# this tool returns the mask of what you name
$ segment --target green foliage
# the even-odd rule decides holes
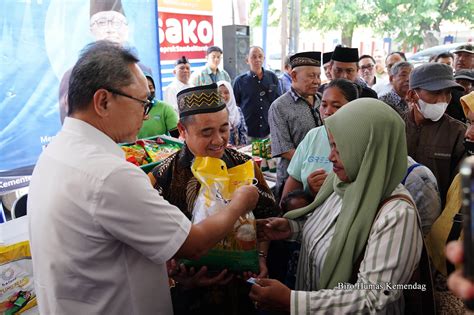
[[[335,30],[341,30],[346,43],[352,38],[353,31],[358,27],[371,27],[378,35],[393,37],[395,42],[408,47],[422,44],[429,31],[439,31],[440,25],[443,21],[463,22],[472,25],[474,24],[474,1],[470,0],[371,0],[301,0],[300,27],[304,29],[317,29],[322,31]],[[269,24],[278,24],[281,7],[281,2],[269,0]],[[251,0],[251,17],[252,25],[261,25],[261,0]]]
[[[250,26],[261,26],[262,20],[262,0],[252,0],[250,4],[250,9],[249,13],[250,19]],[[281,3],[276,4],[274,0],[268,0],[269,5],[268,6],[268,26],[278,26],[281,16]]]

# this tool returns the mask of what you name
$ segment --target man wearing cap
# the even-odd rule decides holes
[[[199,183],[191,171],[191,166],[195,156],[221,158],[229,168],[242,164],[248,161],[250,157],[233,149],[227,147],[229,136],[229,114],[225,104],[220,97],[217,84],[188,88],[178,93],[178,102],[180,117],[178,128],[181,136],[184,140],[184,147],[180,150],[166,159],[149,173],[152,184],[167,201],[176,206],[191,220],[195,201],[200,187]],[[175,310],[175,314],[222,314],[252,314],[254,309],[245,293],[243,300],[240,295],[240,306],[230,302],[231,291],[246,285],[237,279],[233,279],[231,283],[217,290],[229,298],[223,299],[219,302],[211,301],[217,288],[209,286],[220,282],[222,278],[208,276],[206,272],[201,270],[198,277],[184,277],[177,275],[178,283],[173,294]],[[256,218],[264,218],[276,215],[275,200],[257,164],[253,166],[259,194],[258,204],[253,211]],[[268,243],[258,243],[259,250],[263,255],[259,257],[260,263],[260,276],[264,277],[267,273],[265,257],[268,249]],[[197,288],[188,292],[184,286],[192,287],[208,286],[207,289]],[[197,307],[192,311],[188,309],[191,304]]]
[[[251,46],[247,58],[247,65],[249,63],[250,71],[239,75],[234,81],[233,88],[235,97],[237,104],[242,110],[248,129],[249,140],[256,139],[260,139],[268,137],[270,133],[270,129],[268,123],[268,111],[272,102],[281,95],[278,78],[273,72],[263,68],[264,56],[264,52],[262,48],[257,46]]]
[[[454,55],[454,68],[456,72],[462,69],[465,69],[470,70],[474,68],[474,48],[472,44],[465,44],[459,46],[452,51]]]
[[[279,196],[288,177],[287,168],[299,143],[303,140],[308,131],[322,124],[318,109],[320,104],[320,97],[317,92],[321,82],[320,77],[321,53],[312,51],[294,54],[290,57],[292,84],[290,90],[281,96],[272,103],[269,110],[269,120],[272,157],[281,157],[277,167],[277,177],[276,190]]]
[[[329,81],[332,80],[331,71],[331,59],[332,55],[333,51],[329,52],[323,53],[322,58],[322,64],[326,77]]]
[[[455,73],[460,80],[461,76],[464,78],[469,77],[469,73],[474,67],[474,47],[470,44],[465,44],[458,47],[452,51],[454,55],[454,65]],[[460,98],[465,95],[466,91],[453,91],[451,101],[446,111],[448,115],[465,123],[467,120],[465,115],[462,109]],[[468,87],[470,80],[464,81]]]
[[[108,40],[122,45],[128,41],[129,32],[128,23],[122,4],[121,0],[90,0],[90,17],[89,30],[96,41],[103,40]],[[61,80],[59,90],[59,110],[61,123],[63,123],[68,111],[68,87],[70,75],[72,69],[68,69],[64,74]],[[151,69],[143,64],[139,63],[140,68],[146,72],[151,73]]]
[[[461,69],[455,73],[454,78],[456,82],[464,87],[464,90],[463,95],[466,95],[474,91],[473,87],[474,79],[474,70]]]
[[[189,82],[191,73],[191,67],[189,61],[186,57],[187,56],[183,56],[177,60],[176,59],[175,66],[173,72],[175,76],[172,81],[164,90],[164,101],[172,105],[178,114],[177,93],[186,88],[193,87]]]
[[[29,228],[36,297],[40,314],[172,314],[172,309],[166,262],[172,258],[196,258],[204,254],[231,231],[237,219],[256,205],[258,198],[258,191],[252,186],[242,187],[226,209],[195,225],[178,209],[167,202],[152,187],[148,178],[141,169],[126,161],[122,150],[117,144],[134,140],[151,107],[147,81],[138,65],[138,60],[130,50],[109,41],[98,41],[86,46],[71,73],[69,84],[69,113],[60,132],[42,153],[33,172],[28,199]]]
[[[228,73],[223,69],[219,69],[219,65],[221,61],[223,52],[221,48],[217,46],[212,46],[207,49],[206,55],[207,61],[205,66],[200,70],[194,72],[191,77],[191,82],[193,86],[209,85],[209,84],[224,80],[230,83],[231,79]]]
[[[451,98],[451,89],[463,90],[461,86],[454,81],[451,67],[440,63],[428,63],[420,66],[411,72],[409,84],[410,88],[406,97],[411,109],[405,119],[406,124],[408,155],[418,162],[428,167],[433,173],[437,180],[443,207],[445,203],[447,191],[454,177],[458,172],[460,164],[465,155],[465,150],[463,143],[466,126],[462,123],[444,113]]]
[[[339,46],[336,46],[331,58],[331,73],[332,79],[343,78],[353,82],[357,84],[362,88],[360,97],[366,97],[377,98],[377,93],[373,90],[367,86],[367,85],[363,80],[359,79],[358,75],[359,65],[358,66],[359,58],[358,49]]]

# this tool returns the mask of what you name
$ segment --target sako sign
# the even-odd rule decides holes
[[[158,31],[160,47],[160,56],[162,80],[162,87],[166,87],[173,79],[172,73],[175,61],[185,55],[190,61],[192,70],[196,70],[199,67],[205,65],[206,49],[214,44],[214,33],[212,5],[212,0],[179,1],[167,0],[158,0]]]
[[[213,39],[213,33],[212,16],[193,15],[187,14],[188,15],[163,12],[159,14],[159,25],[160,53],[162,60],[173,60],[178,59],[184,54],[191,59],[196,59],[201,58],[209,45],[212,45]]]

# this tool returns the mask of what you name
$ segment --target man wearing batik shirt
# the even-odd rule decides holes
[[[277,167],[277,176],[276,190],[279,196],[288,177],[287,168],[295,152],[297,146],[303,139],[309,130],[322,124],[318,109],[320,104],[320,98],[317,92],[321,82],[320,78],[321,70],[320,68],[321,52],[301,52],[290,57],[292,82],[291,89],[273,102],[269,110],[269,116],[270,134],[272,143],[271,148],[273,157],[281,157]]]
[[[195,202],[201,185],[190,170],[195,156],[219,158],[225,162],[228,169],[244,163],[252,158],[233,149],[227,148],[230,127],[228,119],[229,113],[219,94],[217,84],[213,84],[185,89],[178,93],[178,104],[180,115],[178,127],[181,136],[185,141],[183,148],[166,159],[149,174],[152,184],[169,203],[178,207],[188,218],[192,219]],[[189,275],[184,279],[176,278],[177,284],[173,291],[174,314],[253,314],[255,310],[247,295],[249,289],[242,280],[235,278],[225,286],[217,287],[223,280],[222,272],[218,275],[208,275],[206,271],[201,269],[196,276]],[[257,219],[269,217],[277,215],[275,200],[257,164],[253,165],[259,194],[259,198],[256,208],[252,211]],[[268,242],[258,242],[260,272],[259,277],[267,277],[266,257],[268,249]],[[236,300],[240,303],[231,303]]]
[[[397,63],[391,68],[389,78],[392,88],[388,93],[379,98],[393,108],[403,117],[409,109],[407,102],[405,100],[406,95],[409,89],[409,78],[410,74],[413,69],[413,65],[405,61]]]
[[[264,52],[262,48],[257,46],[252,46],[247,57],[247,62],[250,67],[249,71],[238,76],[235,80],[233,86],[234,94],[237,104],[242,110],[248,129],[249,140],[269,137],[270,129],[268,123],[268,111],[272,102],[281,95],[278,77],[271,71],[263,69],[264,56]]]

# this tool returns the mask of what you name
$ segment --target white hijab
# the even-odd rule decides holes
[[[229,121],[232,127],[237,127],[240,123],[240,113],[237,107],[234,95],[233,89],[230,83],[226,81],[222,80],[217,82],[217,86],[219,87],[223,85],[228,89],[230,96],[230,100],[226,104],[227,107],[229,112]]]

